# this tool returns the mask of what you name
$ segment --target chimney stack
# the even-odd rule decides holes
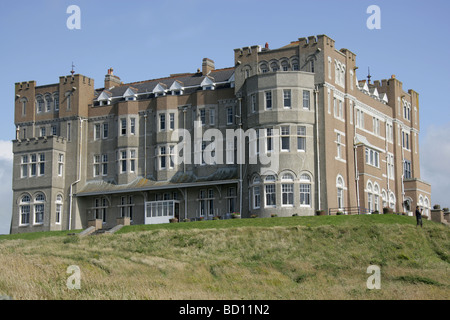
[[[110,89],[116,86],[120,86],[122,83],[119,77],[113,75],[113,68],[109,68],[111,69],[108,69],[107,74],[105,77],[104,86],[106,90]]]
[[[215,70],[215,64],[213,60],[206,58],[204,58],[202,64],[202,75],[204,75],[204,76],[208,74],[213,70]]]

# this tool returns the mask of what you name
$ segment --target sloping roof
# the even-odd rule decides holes
[[[109,90],[112,94],[113,97],[121,97],[125,93],[127,89],[131,86],[136,89],[138,94],[152,93],[156,86],[159,84],[170,88],[173,83],[176,80],[182,83],[184,87],[199,87],[206,77],[200,73],[192,73],[190,74],[175,75],[171,77],[150,80],[139,82],[130,83],[115,87]],[[230,68],[212,70],[209,75],[209,78],[213,78],[215,83],[224,82],[228,81],[233,75],[235,70],[233,66]]]
[[[148,179],[141,177],[136,178],[135,180],[128,184],[119,185],[104,181],[91,181],[86,183],[76,195],[79,197],[86,196],[132,192],[179,188],[225,184],[234,183],[238,182],[237,168],[233,167],[227,167],[223,168],[220,168],[208,177],[198,177],[193,173],[189,171],[184,173],[178,171],[170,181],[157,181]]]

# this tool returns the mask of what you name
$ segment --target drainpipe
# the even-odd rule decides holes
[[[243,198],[242,200],[243,193],[243,189],[242,191],[243,186],[243,182],[242,169],[243,163],[242,163],[245,158],[245,147],[241,146],[240,145],[240,149],[244,148],[244,152],[243,153],[241,149],[240,156],[241,156],[239,167],[239,181],[240,187],[239,185],[240,193],[240,208],[239,212],[242,218],[242,204]],[[239,118],[240,138],[240,143],[242,143],[242,98],[238,98],[239,102]]]
[[[78,146],[79,148],[79,165],[78,176],[77,180],[70,185],[70,189],[69,212],[69,230],[71,230],[72,224],[72,216],[73,196],[73,186],[81,181],[81,164],[82,156],[81,158],[82,148],[82,142],[83,134],[82,127],[83,119],[79,118],[80,122],[80,138]]]
[[[321,189],[320,187],[321,183],[320,176],[321,178],[320,171],[320,153],[319,142],[320,140],[319,135],[318,108],[318,87],[316,84],[314,92],[315,98],[315,106],[316,133],[317,141],[316,145],[317,163],[317,185],[318,205],[318,209],[316,210],[321,210]]]
[[[145,112],[144,117],[144,178],[147,179],[147,155],[146,157],[147,151],[147,142],[146,144],[147,138],[146,140],[147,134],[147,115]]]

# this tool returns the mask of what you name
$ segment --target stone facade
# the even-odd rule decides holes
[[[322,35],[299,39],[279,49],[256,46],[234,49],[235,66],[216,70],[213,60],[205,58],[196,73],[170,75],[166,78],[125,84],[109,68],[102,89],[95,88],[93,79],[78,74],[61,77],[56,84],[37,86],[33,80],[15,85],[15,121],[17,132],[13,145],[14,159],[12,233],[86,228],[91,220],[101,219],[103,228],[114,227],[119,219],[128,218],[131,224],[166,223],[174,216],[180,220],[230,218],[232,213],[239,212],[243,218],[255,215],[261,217],[303,215],[314,215],[317,210],[325,210],[329,215],[341,211],[348,214],[382,211],[383,207],[390,207],[397,212],[413,211],[416,204],[423,206],[425,215],[431,206],[431,186],[420,179],[418,139],[420,130],[418,93],[412,90],[404,91],[401,82],[393,76],[382,81],[356,80],[356,55],[347,49],[336,50],[334,39]],[[172,138],[177,129],[185,129],[191,136],[192,149],[182,153],[191,162],[175,163],[170,160],[181,140]],[[225,138],[230,130],[238,137],[240,128],[246,137],[245,143],[229,145],[216,137],[197,142],[196,133],[200,136],[215,128]],[[223,162],[212,164],[202,161],[202,150],[215,145],[217,157],[223,155]],[[238,160],[240,145],[245,145],[245,162],[241,165]],[[271,158],[270,167],[262,162],[263,156]],[[250,161],[251,152],[259,159],[255,162]]]

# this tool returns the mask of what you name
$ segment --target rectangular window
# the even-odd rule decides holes
[[[282,205],[287,206],[293,206],[294,202],[294,193],[293,189],[294,185],[292,184],[282,184]]]
[[[62,205],[60,204],[56,204],[56,218],[55,220],[56,224],[60,224],[61,223],[61,219]]]
[[[411,179],[412,175],[411,166],[411,161],[407,160],[404,160],[404,179]]]
[[[69,94],[66,99],[67,101],[67,110],[70,110],[71,108],[71,95]]]
[[[166,129],[166,116],[163,112],[161,115],[160,113],[160,131],[165,131]]]
[[[311,185],[309,184],[300,184],[300,205],[303,206],[310,206],[311,204]]]
[[[366,164],[368,164],[376,167],[379,168],[379,152],[371,149],[370,148],[366,148],[365,151]]]
[[[130,172],[135,172],[136,158],[135,160],[136,156],[136,150],[130,150]]]
[[[109,125],[108,123],[104,123],[103,126],[103,139],[107,139],[108,138],[109,130]]]
[[[39,154],[39,175],[41,176],[45,174],[45,154]]]
[[[135,132],[136,128],[136,120],[135,118],[131,118],[130,121],[130,133],[133,135],[135,135],[136,131]]]
[[[160,147],[160,169],[166,169],[166,148],[167,147],[164,146]]]
[[[37,168],[37,159],[36,154],[31,154],[33,155],[30,155],[31,164],[30,165],[30,176],[36,176]]]
[[[276,197],[275,188],[275,184],[269,184],[265,185],[266,204],[266,206],[276,206]]]
[[[234,213],[236,209],[236,190],[234,187],[230,187],[229,189],[228,187],[227,203],[228,201],[228,212],[230,213]]]
[[[310,108],[310,91],[306,90],[303,90],[303,108],[309,110]]]
[[[209,123],[211,126],[215,125],[215,109],[210,109],[209,112]]]
[[[282,126],[281,129],[281,151],[289,151],[290,149],[290,130],[289,126]]]
[[[24,178],[28,177],[28,155],[23,155],[21,161],[21,177]]]
[[[227,124],[229,125],[234,123],[234,114],[233,109],[232,107],[228,107],[227,110]]]
[[[100,155],[94,155],[94,168],[93,166],[94,172],[94,177],[96,177],[100,175]]]
[[[126,150],[122,150],[121,152],[120,150],[120,163],[121,173],[126,173],[127,171],[127,152]]]
[[[35,224],[42,224],[44,221],[44,205],[42,204],[38,204],[36,205],[35,206]]]
[[[251,109],[252,113],[255,113],[257,111],[256,108],[257,107],[256,102],[256,94],[252,94],[251,97]]]
[[[200,117],[201,123],[202,125],[206,125],[206,110],[204,109],[200,109]]]
[[[41,137],[45,137],[46,135],[46,128],[45,127],[41,127],[40,130],[40,135]]]
[[[105,176],[108,174],[108,156],[107,154],[103,154],[102,157],[102,175]]]
[[[267,138],[266,139],[266,148],[268,152],[274,151],[273,150],[273,128],[267,128],[266,131]]]
[[[297,129],[297,150],[300,151],[306,151],[306,127],[304,126],[298,126]]]
[[[283,90],[283,101],[284,108],[291,108],[291,90]]]
[[[57,126],[56,125],[52,125],[51,127],[52,135],[55,136],[57,135]]]
[[[169,166],[172,170],[174,167],[174,157],[175,155],[174,150],[174,146],[170,146],[169,149]]]
[[[100,124],[95,124],[94,127],[94,140],[96,140],[100,139],[100,134],[101,130],[100,132],[101,129]]]
[[[169,126],[170,130],[174,130],[175,128],[175,115],[174,113],[170,113],[169,116]]]
[[[266,108],[267,110],[271,110],[272,108],[272,92],[270,91],[266,91],[265,94],[265,100]]]
[[[253,186],[253,208],[255,209],[259,209],[260,207],[261,198],[260,195],[260,188],[259,186],[255,186],[254,188]]]
[[[122,119],[121,120],[121,135],[126,135],[127,133],[127,120],[128,119],[124,118]]]
[[[334,113],[334,117],[336,117],[337,119],[338,115],[338,103],[336,98],[334,98],[333,101]]]
[[[58,176],[62,176],[63,174],[64,159],[64,155],[63,154],[59,154],[58,157]]]

